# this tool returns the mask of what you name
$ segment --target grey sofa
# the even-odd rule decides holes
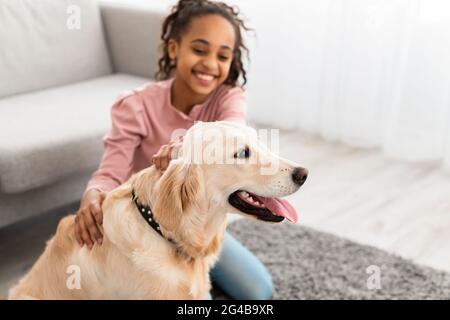
[[[152,81],[157,65],[159,37],[163,13],[150,10],[87,0],[0,0],[0,228],[30,217],[79,201],[90,176],[97,168],[103,152],[103,137],[110,127],[110,107],[119,94]],[[74,24],[68,24],[68,19],[78,18],[80,28],[73,28]]]

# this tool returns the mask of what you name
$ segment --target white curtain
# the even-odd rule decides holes
[[[325,138],[363,147],[380,147],[385,154],[410,161],[430,161],[444,164],[450,169],[450,0],[279,0],[275,2],[260,0],[229,1],[239,6],[247,17],[250,25],[256,29],[257,37],[254,41],[250,36],[251,56],[248,91],[250,119],[280,127],[299,128],[309,132],[321,134]]]

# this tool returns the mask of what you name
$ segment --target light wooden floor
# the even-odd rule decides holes
[[[348,238],[363,244],[368,244],[411,259],[418,263],[434,267],[438,269],[450,271],[450,174],[434,164],[415,164],[386,158],[378,150],[366,150],[349,147],[339,143],[330,143],[320,138],[293,131],[281,133],[280,154],[305,166],[310,172],[308,180],[300,192],[289,198],[299,211],[301,224]]]
[[[418,165],[385,158],[375,150],[363,150],[325,141],[316,137],[293,131],[285,131],[281,133],[280,154],[299,163],[310,170],[308,181],[297,194],[289,198],[300,214],[300,225],[304,225],[345,237],[361,243],[375,246],[411,259],[418,263],[444,270],[450,271],[450,176],[437,167],[430,165]],[[72,208],[23,223],[7,230],[0,230],[0,295],[5,295],[9,286],[28,269],[43,249],[46,241],[54,231],[57,219],[64,213],[77,208]]]

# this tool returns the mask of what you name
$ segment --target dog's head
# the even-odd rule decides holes
[[[184,137],[183,144],[178,158],[172,161],[161,179],[160,197],[164,197],[164,204],[166,211],[170,209],[176,212],[185,212],[191,209],[196,212],[198,224],[202,220],[222,213],[231,212],[270,222],[280,222],[286,218],[292,222],[296,222],[298,218],[296,211],[287,201],[279,198],[295,193],[304,183],[309,172],[292,161],[281,158],[269,150],[258,138],[255,130],[247,126],[233,122],[221,121],[222,122],[198,123],[191,128]],[[171,217],[170,225],[178,223],[177,218]]]

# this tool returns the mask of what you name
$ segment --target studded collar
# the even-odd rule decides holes
[[[138,202],[138,199],[135,193],[134,188],[132,191],[132,195],[131,199],[135,204],[137,208],[141,215],[148,224],[159,234],[164,238],[168,240],[169,242],[174,243],[173,239],[167,238],[162,234],[160,226],[156,221],[154,217],[153,213],[150,207],[142,205],[142,204]]]

